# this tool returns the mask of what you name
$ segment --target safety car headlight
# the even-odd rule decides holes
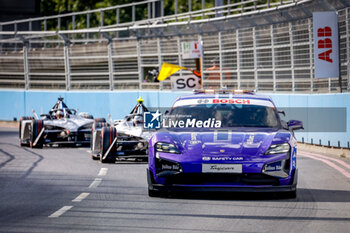
[[[178,149],[175,145],[170,143],[158,142],[155,147],[156,149],[156,151],[161,152],[169,153],[180,154],[179,150]]]
[[[288,143],[284,143],[282,144],[275,144],[270,146],[268,150],[266,150],[265,155],[277,154],[286,153],[290,150],[290,145]]]

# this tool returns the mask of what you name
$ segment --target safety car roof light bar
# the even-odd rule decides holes
[[[217,90],[209,89],[211,90],[197,89],[193,91],[195,92],[193,93],[198,94],[232,94],[253,94],[251,95],[255,94],[256,91],[254,90],[233,90],[227,89]]]

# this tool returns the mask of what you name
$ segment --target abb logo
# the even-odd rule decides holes
[[[339,55],[338,18],[337,12],[333,11],[327,12],[313,12],[313,27],[314,49],[314,66],[315,78],[330,78],[339,77]]]
[[[195,42],[194,45],[194,50],[191,52],[195,53],[200,54],[201,51],[199,49],[199,42]]]
[[[328,50],[318,54],[318,58],[325,61],[332,63],[333,61],[330,57],[331,52],[332,54],[332,39],[328,38],[323,38],[325,39],[319,39],[317,43],[317,47],[320,49],[328,49]],[[327,26],[323,28],[318,28],[317,32],[317,36],[320,38],[325,37],[331,37],[332,35],[332,28]]]

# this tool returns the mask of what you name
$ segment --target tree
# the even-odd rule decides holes
[[[77,12],[90,10],[125,4],[135,2],[131,0],[41,0],[41,12],[43,16],[55,15],[73,12]],[[108,11],[104,11],[103,20],[103,25],[111,25],[116,24],[116,10],[110,10]],[[121,7],[119,17],[120,15],[119,23],[130,22],[132,19],[132,7],[122,8]],[[171,15],[175,13],[175,1],[171,0],[164,0],[164,15]],[[75,29],[87,28],[87,19],[86,15],[76,15],[75,20],[76,24]],[[148,17],[147,7],[141,6],[136,8],[135,16],[137,20],[147,19]],[[97,27],[101,25],[99,12],[90,14],[89,27]],[[65,17],[61,19],[61,29],[73,29],[72,17]],[[188,12],[188,0],[178,0],[178,13],[183,13]],[[58,24],[57,20],[47,20],[47,30],[56,30]],[[202,0],[192,0],[192,11],[198,10],[202,9]],[[205,0],[205,7],[213,7],[213,1],[209,0]]]

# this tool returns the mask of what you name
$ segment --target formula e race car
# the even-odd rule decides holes
[[[297,184],[297,169],[296,165],[297,149],[297,143],[292,130],[303,129],[302,121],[293,120],[286,122],[282,121],[276,108],[270,97],[258,95],[253,92],[245,91],[222,90],[214,91],[197,90],[193,95],[178,97],[164,122],[162,129],[154,133],[149,141],[149,166],[147,170],[149,196],[162,196],[172,191],[211,191],[264,192],[284,192],[284,196],[295,197]]]
[[[19,131],[20,146],[28,146],[36,148],[42,148],[44,144],[52,145],[55,144],[60,145],[64,144],[77,145],[90,144],[91,128],[94,121],[106,121],[102,118],[93,120],[93,116],[86,113],[81,113],[77,114],[77,110],[68,108],[66,104],[63,102],[63,98],[59,97],[57,102],[49,112],[48,114],[41,114],[39,118],[33,110],[34,117],[24,117],[20,118]]]
[[[147,160],[148,156],[147,154],[148,142],[151,133],[143,128],[143,112],[149,112],[147,108],[143,105],[144,99],[139,98],[136,105],[129,114],[123,119],[114,121],[113,123],[109,116],[110,123],[100,122],[94,122],[92,129],[93,129],[91,143],[91,149],[92,153],[91,157],[94,161],[99,159],[102,163],[113,162],[117,160],[133,160],[142,161]]]

